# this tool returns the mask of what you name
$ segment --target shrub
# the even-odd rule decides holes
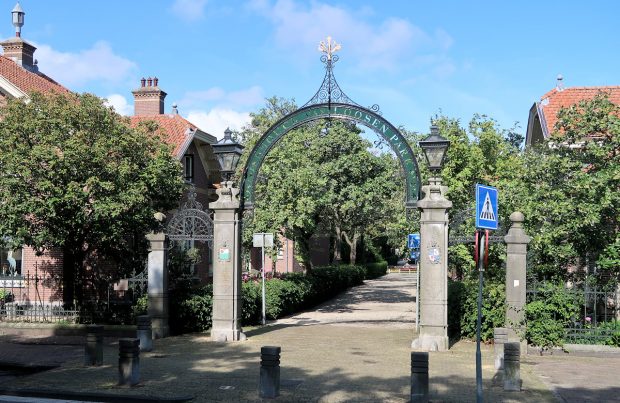
[[[502,282],[488,282],[484,284],[483,290],[481,330],[481,340],[487,342],[493,340],[494,327],[503,327],[505,324],[505,313],[506,309],[505,298],[505,284]],[[460,310],[461,316],[460,323],[462,337],[472,338],[476,338],[477,316],[477,310],[478,290],[479,286],[478,281],[468,280],[462,282],[463,289],[460,296],[461,306]]]
[[[212,297],[213,291],[211,285],[194,288],[178,288],[171,290],[169,295],[170,307],[170,327],[171,333],[176,334],[205,331],[212,327]]]
[[[448,333],[450,337],[458,337],[461,333],[461,320],[463,315],[462,306],[462,302],[464,298],[465,286],[461,281],[454,281],[450,279],[448,281]]]
[[[365,278],[368,279],[372,279],[380,277],[386,274],[388,266],[387,261],[378,261],[380,262],[369,263],[365,264],[366,273]]]
[[[525,337],[529,343],[544,349],[556,346],[562,347],[564,343],[564,329],[569,326],[579,314],[579,308],[582,304],[577,294],[572,293],[561,284],[543,284],[537,291],[536,300],[525,305],[525,316],[526,324]]]

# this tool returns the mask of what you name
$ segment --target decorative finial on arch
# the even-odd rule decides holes
[[[331,36],[327,36],[326,41],[321,41],[318,47],[318,50],[326,55],[328,61],[332,61],[332,56],[333,54],[341,49],[341,44],[337,43],[334,39],[333,41]]]

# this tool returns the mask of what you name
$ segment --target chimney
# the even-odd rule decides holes
[[[16,32],[16,36],[0,43],[3,48],[5,57],[9,58],[26,69],[35,71],[33,54],[37,48],[22,39],[21,38],[21,28],[24,23],[24,17],[25,13],[18,2],[12,11],[12,19]]]
[[[140,81],[140,87],[132,92],[134,96],[134,116],[146,116],[159,115],[164,113],[164,100],[167,94],[158,88],[158,77],[152,78],[150,77],[146,79],[142,78]]]
[[[556,87],[557,91],[563,91],[564,89],[563,76],[560,74],[558,74],[556,83]]]

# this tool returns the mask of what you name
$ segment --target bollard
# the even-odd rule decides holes
[[[140,379],[139,362],[139,353],[140,351],[139,346],[140,340],[136,338],[124,338],[119,340],[119,362],[118,366],[119,370],[119,385],[126,385],[133,386],[139,383]]]
[[[507,341],[508,335],[508,328],[494,328],[494,342],[495,364],[495,370],[504,370],[504,345]]]
[[[425,403],[429,401],[429,352],[411,352],[411,403]]]
[[[103,364],[103,335],[104,325],[88,325],[87,328],[86,340],[85,349],[85,366],[98,366]]]
[[[506,342],[504,345],[504,390],[509,391],[521,391],[520,366],[520,342]]]
[[[279,395],[280,385],[280,358],[281,348],[274,346],[263,346],[261,350],[260,384],[259,385],[259,397],[264,398],[274,398]]]
[[[153,347],[152,330],[152,326],[151,317],[147,315],[137,316],[137,337],[140,341],[140,351],[152,351]]]

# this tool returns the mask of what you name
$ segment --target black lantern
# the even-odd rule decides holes
[[[19,37],[21,36],[21,28],[24,24],[24,19],[25,13],[21,7],[19,3],[17,3],[12,11],[12,24],[15,26],[16,30],[16,36]]]
[[[222,176],[227,182],[231,177],[235,170],[238,163],[244,147],[240,144],[235,142],[232,138],[232,132],[228,127],[224,133],[224,138],[212,145],[214,154],[217,156],[220,164]]]
[[[430,170],[435,173],[442,168],[450,143],[450,141],[446,139],[439,134],[439,130],[437,126],[433,124],[431,127],[431,135],[424,140],[418,142],[423,151],[428,163]]]

